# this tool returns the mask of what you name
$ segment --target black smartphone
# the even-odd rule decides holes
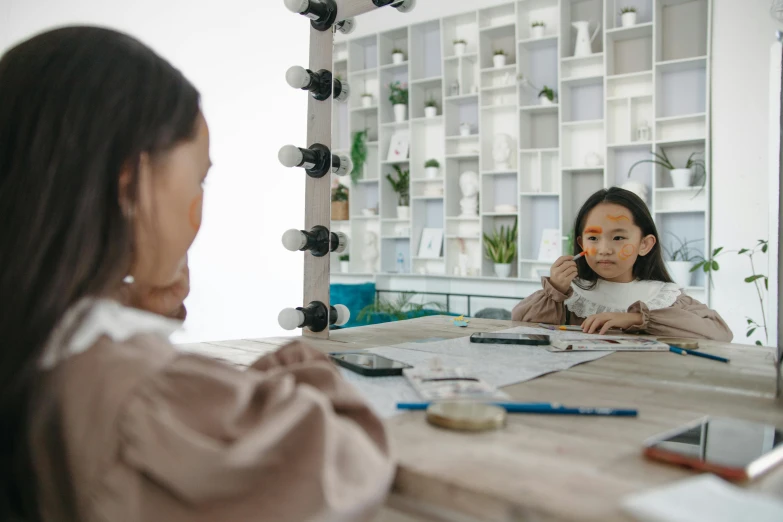
[[[731,418],[706,417],[688,425],[652,438],[645,443],[644,455],[649,458],[716,474],[728,480],[740,482],[752,480],[765,473],[774,467],[783,464],[783,431],[772,425]]]
[[[402,375],[402,370],[408,368],[412,368],[412,366],[371,353],[329,353],[330,357],[338,364],[350,370],[365,376],[389,376]]]
[[[550,344],[550,337],[547,335],[523,334],[513,333],[502,333],[481,332],[470,335],[470,342],[475,343],[504,344],[535,345],[546,345]]]

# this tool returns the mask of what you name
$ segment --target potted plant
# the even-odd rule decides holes
[[[407,111],[409,90],[408,92],[407,84],[403,84],[398,81],[390,84],[390,93],[389,100],[393,106],[395,122],[399,123],[407,120]]]
[[[467,46],[467,41],[463,39],[455,39],[453,42],[454,48],[454,52],[456,56],[462,56],[465,54]]]
[[[351,179],[354,184],[361,178],[364,166],[367,160],[368,151],[367,146],[368,131],[366,128],[365,130],[354,132],[351,149],[351,158],[353,165],[353,169],[351,172]]]
[[[501,68],[505,66],[507,57],[505,50],[500,49],[493,51],[493,64],[495,68]]]
[[[430,118],[437,117],[438,109],[437,102],[433,99],[429,99],[425,104],[425,117]]]
[[[669,249],[664,246],[664,250],[669,258],[666,262],[667,270],[676,284],[682,288],[688,288],[691,284],[692,274],[691,270],[696,262],[703,260],[702,256],[692,250],[690,245],[702,240],[692,241],[682,240],[674,234],[669,234],[674,237],[678,245],[676,249]],[[676,246],[672,243],[672,247]]]
[[[439,177],[439,171],[440,163],[435,159],[429,159],[425,164],[425,177],[428,179],[435,179]]]
[[[405,60],[405,56],[404,51],[398,48],[394,48],[392,51],[392,63],[395,64],[402,64]]]
[[[698,178],[701,182],[702,187],[706,177],[706,170],[704,160],[693,158],[700,153],[695,152],[690,155],[687,160],[684,167],[677,168],[669,159],[665,151],[662,147],[660,153],[652,152],[654,159],[641,160],[632,165],[628,173],[629,178],[634,168],[639,164],[649,162],[657,165],[669,170],[671,176],[673,188],[682,189],[692,187],[693,175],[694,170],[698,168],[702,169],[702,175]]]
[[[545,23],[542,21],[534,21],[531,25],[531,37],[536,39],[544,37]]]
[[[554,90],[544,85],[540,92],[538,94],[538,98],[541,105],[553,105],[555,102],[555,98],[556,96]]]
[[[374,101],[373,96],[371,93],[363,93],[361,97],[361,103],[363,108],[372,107]]]
[[[341,273],[345,273],[349,272],[350,262],[349,264],[350,258],[349,254],[344,254],[339,256],[340,265]]]
[[[410,174],[409,170],[402,170],[398,165],[394,165],[394,168],[397,174],[397,179],[392,178],[390,174],[386,176],[392,186],[393,190],[398,194],[397,218],[402,220],[409,219],[409,178]]]
[[[347,187],[339,183],[332,191],[331,198],[331,219],[334,221],[344,221],[349,219],[349,193]]]
[[[464,136],[463,137],[472,135],[471,134],[471,126],[468,122],[464,122],[460,124],[459,128],[460,136]]]
[[[637,11],[635,7],[623,7],[620,12],[621,16],[621,27],[631,27],[636,25],[637,17]]]
[[[389,300],[382,298],[376,298],[375,302],[364,307],[359,313],[356,320],[361,323],[374,324],[393,321],[403,320],[430,315],[438,315],[445,311],[442,304],[435,302],[413,302],[414,298],[418,297],[417,292],[401,292],[396,300]]]
[[[494,263],[494,269],[496,276],[502,278],[509,277],[511,272],[512,262],[516,255],[517,239],[517,221],[515,220],[513,227],[509,227],[501,226],[500,231],[494,230],[491,236],[483,233],[485,255]]]

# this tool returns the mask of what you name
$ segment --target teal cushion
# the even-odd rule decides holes
[[[376,287],[374,283],[352,284],[343,284],[335,283],[330,285],[330,302],[332,305],[337,304],[345,305],[349,310],[351,314],[350,320],[342,328],[348,328],[362,325],[367,323],[363,321],[362,323],[357,322],[357,318],[361,310],[367,306],[373,304],[375,299]]]

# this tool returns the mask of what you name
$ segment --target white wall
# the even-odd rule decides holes
[[[0,50],[41,30],[65,24],[82,23],[110,26],[138,37],[181,69],[202,93],[204,111],[211,128],[213,167],[206,189],[203,227],[190,255],[192,292],[187,301],[189,313],[185,332],[176,336],[179,341],[230,339],[284,334],[277,324],[277,314],[282,307],[299,306],[302,300],[303,256],[283,250],[280,239],[284,229],[304,226],[304,173],[283,168],[277,161],[277,151],[283,143],[304,143],[306,136],[306,94],[291,90],[284,81],[284,71],[294,63],[307,64],[309,26],[303,18],[289,13],[281,0],[224,0],[220,1],[160,0],[0,0]]]
[[[779,25],[769,15],[770,0],[745,0],[741,2],[713,0],[712,132],[713,202],[712,245],[735,250],[753,245],[760,239],[769,238],[769,176],[768,145],[770,108],[769,99],[769,78],[770,48]],[[761,320],[758,298],[752,285],[742,280],[751,273],[747,259],[732,253],[719,258],[721,269],[714,278],[712,306],[720,312],[734,332],[736,341],[745,342],[746,315]],[[762,255],[760,271],[769,275],[768,258]]]

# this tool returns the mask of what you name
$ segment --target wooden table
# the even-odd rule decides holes
[[[509,415],[507,427],[494,432],[467,434],[431,427],[420,412],[409,412],[387,421],[400,466],[389,505],[416,515],[415,520],[460,520],[501,521],[532,520],[604,521],[631,520],[618,507],[623,496],[691,476],[693,472],[642,458],[641,441],[705,415],[731,416],[783,426],[783,403],[774,399],[773,349],[702,341],[701,350],[730,358],[731,364],[665,353],[618,353],[560,372],[504,388],[515,400],[555,402],[572,405],[639,408],[640,415],[636,419],[555,416]],[[435,337],[450,338],[524,325],[507,321],[471,319],[469,328],[454,327],[449,319],[437,316],[331,332],[331,340],[310,341],[315,347],[327,351],[361,349]],[[262,354],[274,350],[292,338],[274,338],[182,345],[183,349],[221,358],[245,366]],[[748,486],[783,497],[783,468]]]

